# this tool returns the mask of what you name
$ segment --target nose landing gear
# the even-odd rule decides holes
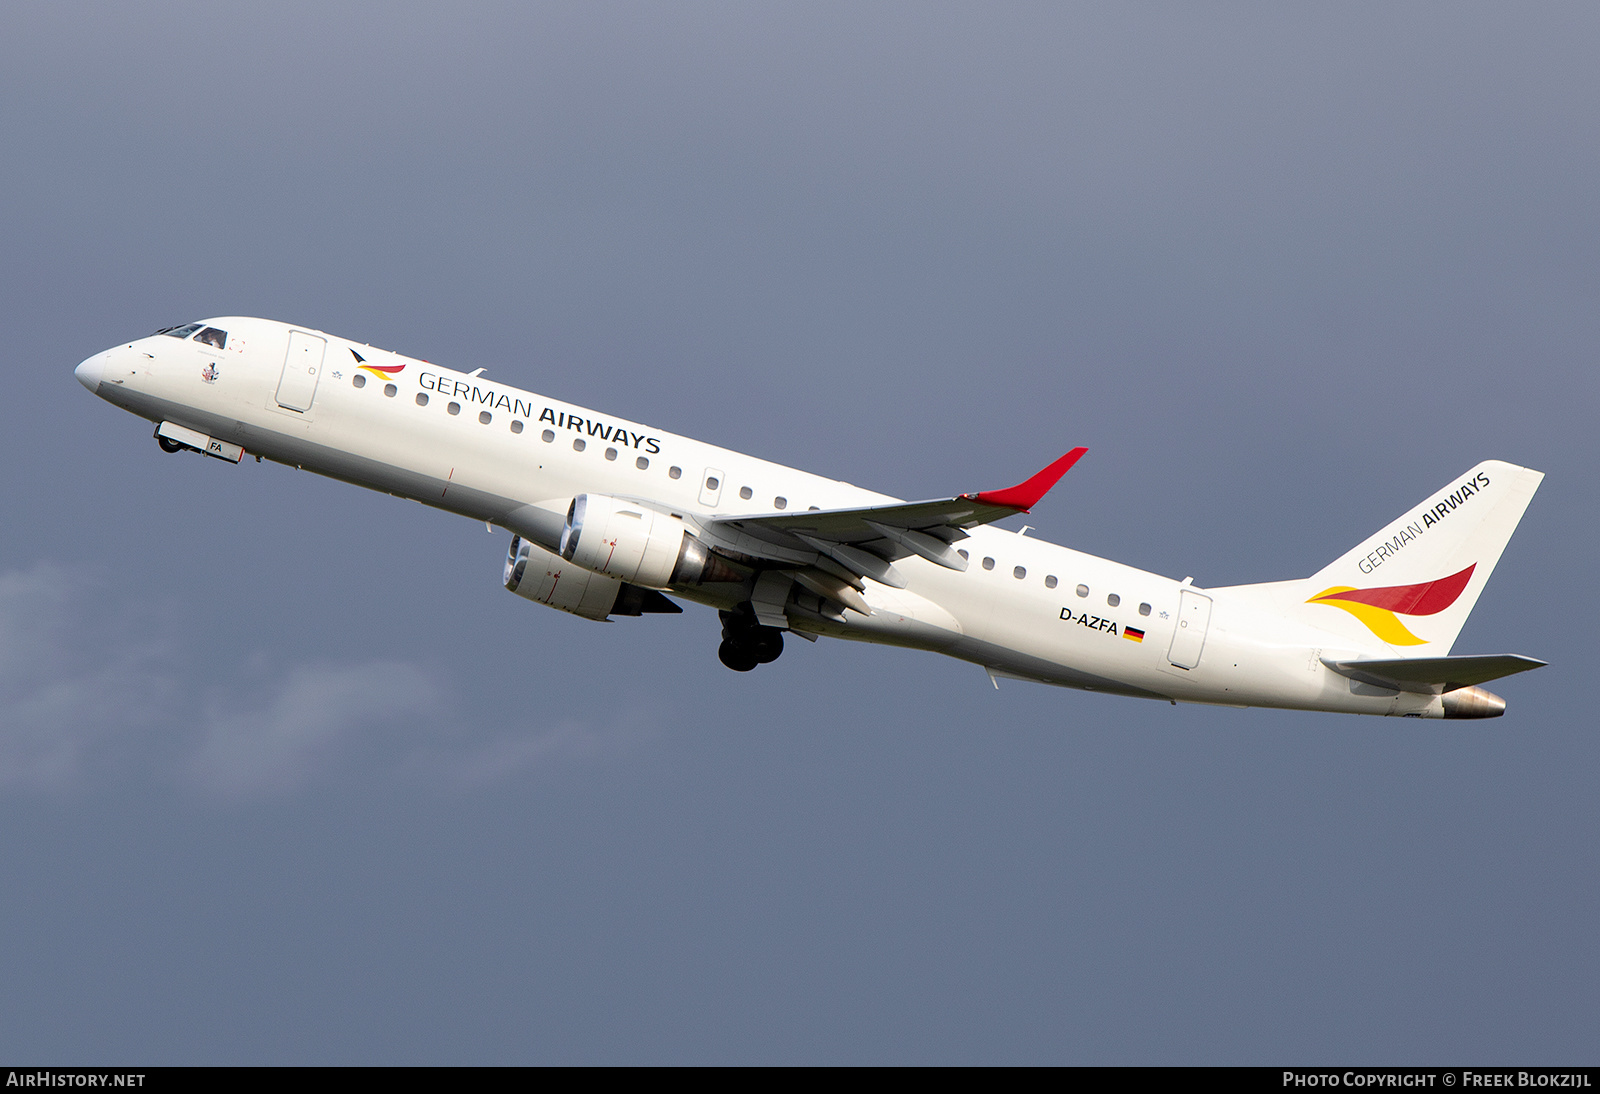
[[[760,625],[746,606],[739,610],[718,612],[722,622],[723,639],[718,650],[718,655],[723,664],[734,671],[747,672],[759,665],[773,662],[781,655],[783,648],[783,634],[779,629]]]

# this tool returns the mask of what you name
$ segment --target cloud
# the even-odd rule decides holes
[[[379,662],[350,667],[296,668],[261,701],[242,705],[235,697],[215,696],[205,705],[203,740],[186,765],[186,774],[195,786],[230,796],[255,796],[296,789],[335,767],[363,732],[413,729],[436,719],[442,706],[440,693],[414,666],[396,662]]]
[[[568,720],[545,730],[510,732],[483,743],[446,749],[426,748],[417,750],[408,760],[407,771],[415,778],[422,778],[447,791],[467,790],[525,775],[540,767],[563,761],[595,762],[618,757],[656,733],[657,725],[637,712],[625,714],[602,726]]]
[[[0,573],[0,789],[61,790],[82,782],[94,767],[127,752],[134,740],[150,734],[171,697],[172,681],[164,670],[165,650],[158,644],[135,640],[110,612],[91,626],[86,609],[87,591],[67,570],[47,564],[29,570]]]
[[[66,568],[44,565],[0,573],[0,792],[66,793],[140,778],[215,799],[248,800],[287,794],[321,784],[377,777],[424,783],[454,793],[524,776],[544,764],[614,758],[647,733],[648,725],[625,716],[601,727],[568,720],[549,727],[476,711],[462,697],[434,682],[421,666],[401,661],[268,668],[238,664],[233,672],[209,662],[203,679],[190,667],[203,661],[146,633],[182,634],[182,625],[149,625],[158,614],[149,606],[120,600]]]

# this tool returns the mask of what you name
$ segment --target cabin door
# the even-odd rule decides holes
[[[1179,612],[1169,653],[1169,662],[1178,668],[1191,669],[1198,665],[1205,640],[1212,607],[1212,599],[1187,587],[1181,590]]]
[[[311,408],[322,368],[326,342],[323,338],[298,331],[291,331],[289,339],[289,347],[276,395],[278,406],[303,413]]]

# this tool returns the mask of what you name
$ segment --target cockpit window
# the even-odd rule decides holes
[[[207,327],[194,337],[196,342],[208,344],[220,349],[225,348],[227,333],[217,328]]]
[[[156,332],[156,334],[163,334],[182,339],[187,337],[201,328],[203,324],[199,323],[192,323],[187,325],[165,328]]]

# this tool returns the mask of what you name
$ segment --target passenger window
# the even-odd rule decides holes
[[[415,397],[415,403],[420,407],[424,407],[428,405],[429,401],[429,397],[427,393],[423,392],[419,392]]]
[[[705,481],[706,490],[716,491],[720,486],[720,480],[715,477],[708,477]]]
[[[1078,597],[1083,598],[1087,597],[1089,594],[1089,586],[1081,584],[1076,587],[1075,593]]]
[[[605,459],[609,461],[615,461],[619,452],[613,447],[608,447],[605,451]]]
[[[1144,616],[1149,616],[1151,613],[1151,605],[1148,603],[1140,603],[1138,610],[1139,615]]]
[[[675,480],[681,478],[682,471],[680,467],[676,466],[670,466],[668,473],[669,479]]]
[[[1112,593],[1107,596],[1107,604],[1111,607],[1116,607],[1120,605],[1120,595]]]
[[[447,406],[447,410],[450,415],[459,415],[461,408],[459,402],[451,401]]]
[[[478,416],[480,424],[490,424],[492,420],[492,414],[487,411],[481,411]]]
[[[780,510],[786,509],[788,503],[786,497],[779,496],[774,498],[774,505],[775,509]]]
[[[366,384],[367,380],[365,375],[358,373],[352,377],[352,386],[357,389],[363,388]]]
[[[986,570],[993,570],[995,565],[995,560],[991,557],[985,557],[982,561],[982,567]]]
[[[553,431],[547,429],[542,432],[541,436],[542,442],[549,443],[553,442],[555,435]]]
[[[636,468],[642,470],[648,469],[649,465],[649,460],[645,457],[641,456],[636,458]]]
[[[387,397],[392,397],[396,396],[398,389],[395,384],[390,383],[385,385],[384,394]]]
[[[1013,571],[1014,578],[1019,579],[1024,579],[1026,576],[1026,569],[1021,566],[1016,566]]]
[[[964,549],[958,549],[957,553],[964,560],[970,561],[969,553]]]
[[[739,493],[742,500],[749,500],[753,497],[753,492],[752,488],[746,486],[740,488]]]
[[[195,342],[211,345],[219,349],[225,348],[227,333],[214,327],[205,327],[195,338]]]
[[[1044,580],[1045,587],[1049,589],[1053,589],[1057,587],[1058,583],[1058,578],[1054,575],[1047,575]]]
[[[519,420],[513,420],[510,424],[510,431],[514,434],[520,434],[524,429],[524,423]]]
[[[576,451],[581,452],[585,450],[586,446],[585,440],[581,438],[576,438],[573,442],[573,449]]]

